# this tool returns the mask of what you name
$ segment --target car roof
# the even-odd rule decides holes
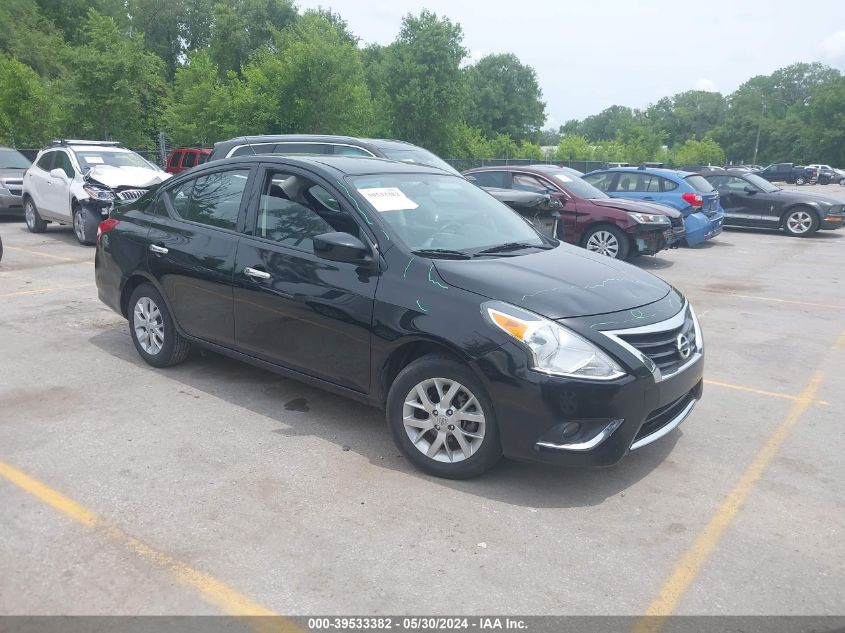
[[[603,173],[607,172],[628,173],[646,173],[652,175],[657,175],[669,178],[678,178],[682,179],[693,175],[697,175],[697,172],[692,172],[677,170],[666,168],[650,168],[628,167],[617,167],[605,169],[595,170],[589,173]]]
[[[373,157],[343,156],[311,155],[247,155],[210,162],[192,170],[191,174],[226,165],[251,164],[258,162],[262,163],[311,167],[318,166],[336,171],[338,174],[350,176],[401,173],[414,174],[424,174],[458,176],[435,167],[430,167],[418,164]]]
[[[235,137],[215,144],[215,145],[244,144],[254,144],[278,142],[311,142],[334,143],[344,143],[362,145],[404,147],[412,148],[417,147],[410,143],[404,141],[392,139],[376,139],[346,136],[342,135],[319,135],[297,134],[280,134],[278,135],[248,135]]]

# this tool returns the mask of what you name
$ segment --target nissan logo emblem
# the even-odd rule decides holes
[[[692,352],[692,349],[689,338],[684,334],[679,334],[676,340],[676,347],[681,358],[685,360],[689,358]]]

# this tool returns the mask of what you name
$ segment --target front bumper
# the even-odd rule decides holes
[[[659,439],[679,426],[690,414],[703,392],[703,352],[695,354],[690,362],[679,371],[666,377],[656,374],[644,364],[624,363],[629,373],[621,379],[605,382],[551,376],[537,372],[529,367],[526,352],[516,344],[509,343],[476,360],[476,369],[482,377],[492,400],[504,454],[509,458],[581,467],[603,467],[615,465],[628,453]],[[609,343],[606,349],[619,358],[634,359]]]
[[[831,215],[829,214],[824,217],[820,223],[820,228],[827,230],[835,230],[841,228],[845,225],[845,216],[837,215]]]
[[[660,226],[649,227],[642,225],[637,225],[627,230],[627,232],[631,239],[636,254],[649,255],[653,255],[675,243],[675,234],[672,227]]]
[[[7,189],[0,187],[0,212],[4,213],[11,212],[17,214],[23,215],[22,195],[12,193]]]

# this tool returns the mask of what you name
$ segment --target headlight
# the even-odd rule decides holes
[[[650,214],[634,212],[627,212],[628,214],[635,222],[643,224],[656,224],[667,225],[671,224],[670,218],[668,216],[659,214]]]
[[[595,380],[611,380],[626,375],[621,367],[598,347],[566,328],[550,320],[507,304],[497,302],[490,304],[484,304],[482,308],[492,324],[519,341],[531,353],[533,370],[549,374]]]
[[[83,190],[91,197],[97,200],[106,201],[110,201],[115,198],[114,194],[109,190],[91,186],[92,185],[84,185]]]

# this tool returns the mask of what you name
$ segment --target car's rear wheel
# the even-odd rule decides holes
[[[73,211],[73,225],[74,233],[81,245],[94,245],[96,238],[96,234],[99,218],[91,211],[76,205]]]
[[[806,180],[805,177],[801,176],[798,176],[796,179],[796,184],[798,185],[802,185],[806,184]]]
[[[811,235],[817,231],[819,227],[819,219],[816,213],[811,209],[804,207],[798,207],[787,212],[784,217],[782,224],[785,231],[789,234],[794,236],[805,237]]]
[[[28,230],[33,233],[42,233],[46,231],[47,223],[42,219],[35,206],[31,198],[27,198],[25,204],[25,220]]]
[[[585,235],[583,239],[583,244],[586,249],[599,254],[608,256],[612,258],[624,260],[628,257],[629,249],[629,243],[627,235],[616,227],[608,225],[591,228]]]
[[[478,476],[493,466],[501,457],[502,453],[492,404],[482,385],[468,367],[446,355],[434,354],[417,359],[400,372],[390,389],[387,404],[387,421],[396,442],[405,455],[420,469],[432,475],[453,479],[464,479]]]
[[[134,290],[129,301],[129,312],[128,316],[131,336],[137,351],[148,364],[157,367],[168,367],[182,362],[190,353],[190,343],[177,331],[172,317],[160,293],[150,284],[144,283]]]

